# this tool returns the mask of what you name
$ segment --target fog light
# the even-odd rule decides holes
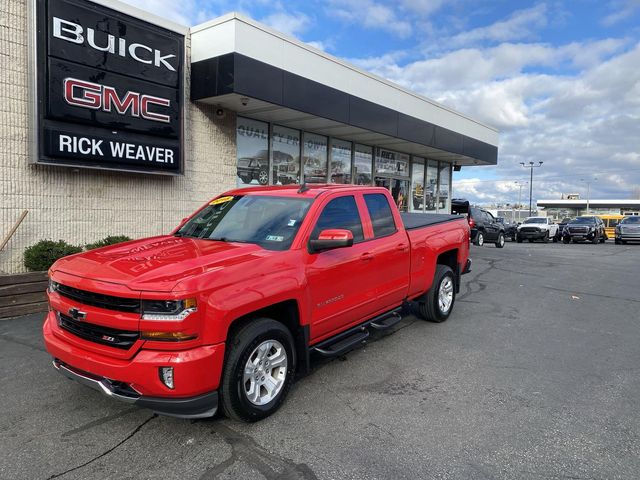
[[[159,367],[160,378],[164,385],[171,389],[174,389],[174,378],[173,367]]]

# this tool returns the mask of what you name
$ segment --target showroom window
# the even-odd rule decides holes
[[[425,159],[418,157],[413,157],[412,161],[411,188],[411,200],[409,204],[411,212],[424,212],[424,186],[425,164]]]
[[[385,174],[403,176],[409,176],[409,163],[410,155],[380,148],[377,151],[375,166],[375,174]]]
[[[373,152],[372,147],[359,144],[355,144],[354,163],[354,182],[358,185],[372,185],[372,174]]]
[[[352,143],[347,141],[336,139],[331,139],[331,146],[330,179],[330,183],[347,184],[351,184]]]
[[[436,200],[437,190],[438,165],[437,161],[432,160],[428,160],[427,163],[425,185],[425,212],[435,212],[437,208],[437,204]]]
[[[327,183],[327,166],[328,158],[327,137],[320,135],[304,132],[303,160],[304,170],[304,181],[307,183]]]
[[[274,185],[283,185],[300,183],[300,131],[276,125],[273,125],[272,138],[272,181]]]
[[[439,169],[439,182],[438,205],[438,213],[446,213],[450,212],[450,196],[451,174],[451,165],[448,163],[440,162]]]
[[[238,117],[237,124],[236,138],[237,142],[237,178],[236,182],[238,187],[243,187],[255,185],[267,185],[269,182],[269,140],[268,131],[269,127],[268,123],[258,121],[240,117]]]

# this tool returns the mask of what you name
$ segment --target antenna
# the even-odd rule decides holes
[[[304,180],[300,187],[298,191],[296,192],[299,194],[301,194],[309,190],[310,188],[306,183]]]

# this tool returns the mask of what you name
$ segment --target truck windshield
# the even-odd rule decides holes
[[[237,242],[257,244],[269,250],[285,250],[289,248],[306,214],[311,203],[311,199],[301,199],[284,197],[249,195],[218,197],[188,221],[175,234],[179,236],[229,242]]]
[[[595,218],[593,217],[579,217],[570,222],[570,223],[575,224],[591,224],[595,223]]]
[[[533,217],[525,220],[523,223],[528,224],[539,224],[546,223],[546,218],[542,217]]]

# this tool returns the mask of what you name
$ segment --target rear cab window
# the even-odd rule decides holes
[[[377,193],[375,194],[365,194],[364,197],[365,203],[372,223],[374,238],[382,237],[394,234],[397,230],[390,205],[386,196],[382,194]]]

